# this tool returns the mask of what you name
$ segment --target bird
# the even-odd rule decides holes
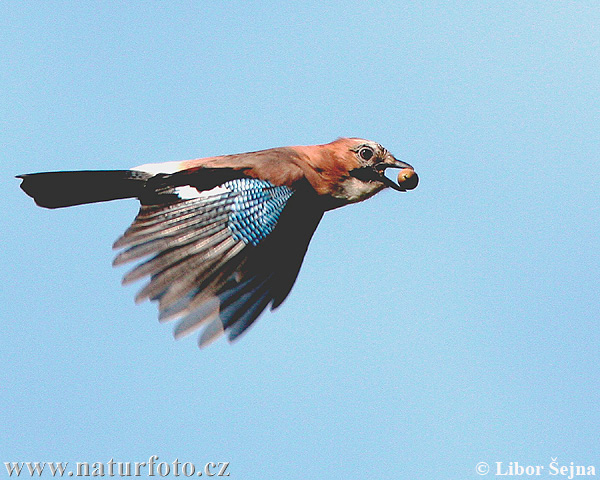
[[[414,189],[420,181],[412,166],[397,159],[378,143],[353,136],[318,145],[281,147],[251,152],[178,161],[145,164],[126,170],[93,170],[46,172],[18,175],[20,186],[39,206],[51,209],[136,197],[142,205],[133,222],[112,247],[120,251],[112,263],[116,266],[137,261],[135,267],[124,276],[122,284],[149,279],[135,297],[136,303],[148,299],[158,303],[159,321],[177,320],[173,335],[180,338],[199,330],[198,345],[203,348],[225,333],[231,343],[248,329],[268,306],[274,311],[286,299],[297,277],[311,238],[326,211],[368,199],[385,188],[403,192]],[[384,174],[387,168],[401,169],[396,183]]]

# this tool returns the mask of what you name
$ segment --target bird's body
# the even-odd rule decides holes
[[[355,138],[342,138],[328,144],[277,148],[255,152],[183,161],[141,165],[130,170],[110,171],[54,172],[22,175],[22,187],[41,207],[54,208],[125,198],[138,198],[143,206],[134,222],[113,247],[123,249],[115,259],[114,265],[145,259],[124,277],[125,284],[150,275],[150,281],[137,295],[136,300],[150,299],[158,301],[161,320],[180,318],[174,334],[177,338],[207,324],[198,342],[202,347],[227,330],[231,341],[243,333],[269,304],[273,310],[286,298],[296,278],[311,237],[325,211],[369,198],[387,186],[404,192],[417,186],[417,177],[410,165],[397,160],[377,143]],[[383,175],[387,167],[403,168],[405,182],[398,185]]]

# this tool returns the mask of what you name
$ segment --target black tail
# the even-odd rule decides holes
[[[57,208],[126,198],[139,197],[143,195],[145,182],[153,175],[147,173],[129,170],[114,170],[110,171],[73,171],[37,173],[20,175],[16,177],[22,179],[21,188],[34,199],[37,205],[48,208]]]

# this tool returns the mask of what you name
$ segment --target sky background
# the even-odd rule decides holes
[[[597,2],[391,2],[3,2],[0,6],[0,186],[2,193],[0,400],[0,461],[145,462],[152,454],[167,462],[230,462],[231,479],[388,478],[456,479],[481,478],[474,469],[478,462],[548,466],[554,456],[560,465],[600,465],[599,291],[600,7]],[[297,282],[288,300],[274,313],[266,313],[238,343],[219,342],[199,351],[194,337],[175,342],[169,325],[158,324],[154,304],[133,305],[137,286],[120,287],[124,269],[111,269],[112,244],[136,215],[138,204],[130,200],[51,211],[39,208],[19,189],[15,174],[51,170],[128,168],[140,164],[248,151],[284,145],[326,143],[340,136],[359,136],[380,142],[399,158],[415,166],[422,183],[408,193],[386,191],[363,203],[327,213],[315,234]]]

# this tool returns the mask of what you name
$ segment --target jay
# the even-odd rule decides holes
[[[378,143],[358,138],[340,138],[328,144],[277,148],[254,152],[181,161],[142,165],[128,170],[48,172],[20,175],[21,187],[40,207],[55,208],[127,198],[139,198],[141,208],[133,223],[114,244],[114,248],[121,250],[114,260],[114,266],[134,261],[141,262],[123,277],[124,285],[149,276],[149,281],[135,297],[138,302],[147,299],[158,302],[160,321],[178,319],[174,332],[176,339],[205,326],[197,341],[201,348],[226,332],[231,342],[240,336],[270,304],[271,309],[277,308],[288,295],[298,274],[310,240],[324,213],[329,210],[367,199],[387,187],[401,192],[417,187],[418,177],[410,165],[398,160]],[[386,168],[399,168],[398,184],[384,175]]]

